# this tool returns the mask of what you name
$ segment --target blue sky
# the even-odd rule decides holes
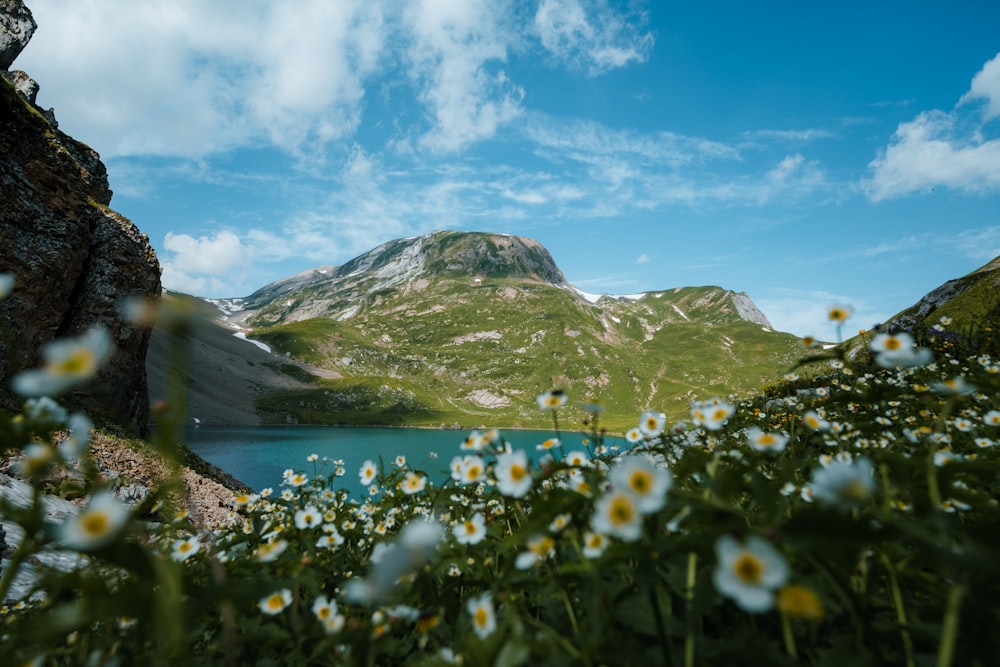
[[[852,305],[851,331],[886,319],[946,280],[967,274],[1000,254],[1000,4],[980,2],[674,2],[402,0],[143,0],[27,0],[40,28],[15,64],[40,82],[39,104],[54,107],[61,129],[96,148],[108,166],[115,207],[147,233],[161,260],[166,287],[204,296],[243,296],[276,279],[324,264],[339,264],[385,241],[443,228],[520,234],[543,242],[571,282],[586,292],[624,294],[709,283],[748,293],[778,329],[830,339],[835,335],[824,314],[830,305]]]

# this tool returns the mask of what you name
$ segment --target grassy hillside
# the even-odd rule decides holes
[[[369,295],[368,305],[346,319],[317,318],[266,325],[271,319],[266,309],[252,321],[259,324],[248,334],[280,353],[342,374],[343,379],[316,381],[311,388],[268,394],[257,403],[264,420],[333,423],[378,423],[426,425],[483,423],[527,427],[548,425],[548,418],[538,412],[533,396],[552,387],[564,388],[575,399],[599,398],[613,415],[629,415],[650,407],[678,417],[686,412],[690,401],[708,391],[724,395],[752,391],[768,379],[780,377],[802,350],[795,336],[773,332],[741,318],[732,306],[729,292],[716,287],[689,288],[650,294],[640,299],[604,299],[594,305],[567,289],[519,278],[441,278],[418,289],[388,289]]]

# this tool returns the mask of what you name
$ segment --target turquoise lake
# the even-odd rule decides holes
[[[448,465],[454,456],[465,454],[459,447],[468,435],[468,431],[394,428],[313,427],[309,426],[243,427],[202,426],[186,429],[185,442],[192,451],[257,491],[267,487],[280,488],[283,470],[290,468],[310,475],[331,473],[334,468],[306,461],[310,454],[343,460],[346,471],[336,488],[346,488],[353,493],[363,492],[357,472],[367,458],[378,463],[380,457],[388,470],[397,455],[405,455],[408,467],[425,472],[432,482],[439,484],[449,477]],[[544,454],[535,447],[553,435],[552,431],[531,431],[513,430],[500,432],[514,449],[525,449],[534,461]],[[582,450],[585,434],[563,433],[563,451]],[[623,444],[607,439],[606,444]]]

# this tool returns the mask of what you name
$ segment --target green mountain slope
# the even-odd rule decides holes
[[[598,399],[606,405],[611,427],[631,426],[642,409],[659,409],[676,418],[686,414],[690,400],[712,394],[746,393],[781,375],[801,353],[801,343],[792,335],[774,332],[747,296],[712,286],[682,288],[627,297],[587,296],[569,286],[545,249],[530,239],[490,234],[439,232],[422,237],[390,242],[340,267],[325,267],[275,283],[238,302],[230,321],[248,329],[247,335],[270,346],[274,352],[341,374],[341,379],[315,379],[308,388],[270,392],[259,397],[258,406],[263,421],[364,424],[546,426],[552,422],[536,408],[535,395],[556,386],[565,389],[574,400]],[[578,410],[566,416],[577,427]]]

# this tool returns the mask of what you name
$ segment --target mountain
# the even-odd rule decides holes
[[[691,399],[755,391],[763,381],[780,376],[802,352],[799,338],[774,331],[747,295],[712,286],[678,288],[625,296],[589,295],[570,286],[544,246],[529,239],[502,234],[443,232],[391,241],[340,266],[324,266],[271,284],[244,298],[219,302],[222,325],[267,347],[273,353],[270,371],[288,372],[300,387],[270,387],[258,377],[256,408],[265,422],[546,427],[552,417],[539,411],[534,396],[555,387],[566,390],[574,402],[597,398],[608,408],[603,420],[621,427],[633,425],[642,409],[659,409],[678,419],[686,415]],[[281,369],[293,360],[341,377],[318,378],[299,367]],[[580,410],[567,411],[572,426],[579,426]]]
[[[947,281],[922,297],[918,302],[903,310],[875,328],[880,331],[907,331],[914,334],[919,344],[934,347],[942,344],[967,346],[966,352],[971,354],[979,351],[995,353],[1000,344],[1000,256],[964,276]],[[863,335],[855,337],[845,342],[848,356],[854,359],[865,353],[870,336]]]
[[[116,351],[95,380],[62,397],[66,402],[85,408],[92,417],[142,430],[147,426],[149,410],[145,365],[149,332],[122,319],[122,301],[130,297],[156,298],[160,293],[160,267],[146,236],[130,221],[109,208],[112,196],[105,167],[95,151],[58,130],[52,110],[43,110],[34,102],[39,86],[23,71],[7,71],[36,28],[30,12],[20,0],[0,1],[0,272],[14,274],[14,286],[7,298],[0,300],[0,407],[18,409],[22,400],[9,392],[9,379],[22,370],[40,365],[42,346],[56,338],[77,336],[92,326],[102,326],[111,336]]]

